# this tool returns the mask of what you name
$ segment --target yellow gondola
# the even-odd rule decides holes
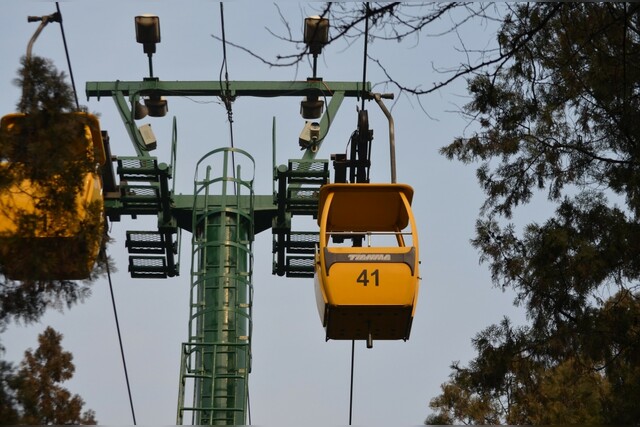
[[[103,231],[103,203],[101,178],[96,171],[81,175],[82,185],[75,199],[75,209],[51,212],[37,201],[44,199],[43,184],[25,177],[13,180],[10,184],[0,187],[0,259],[5,277],[16,280],[78,280],[88,278],[97,258],[101,246]],[[98,118],[90,114],[78,112],[62,114],[61,118],[85,129],[79,133],[81,137],[71,142],[68,152],[73,157],[69,161],[84,161],[88,159],[102,166],[106,160]],[[0,119],[0,127],[5,135],[20,134],[28,124],[28,116],[21,114],[9,114]],[[0,173],[9,178],[14,171],[20,169],[24,162],[5,157],[0,163]],[[27,139],[24,143],[35,144],[39,142]]]
[[[411,207],[413,188],[404,184],[327,184],[320,189],[318,223],[320,227],[320,234],[315,267],[316,298],[321,319],[326,331],[326,339],[349,340],[366,339],[369,347],[373,340],[392,340],[409,338],[419,287],[419,254],[417,229]],[[340,246],[340,241],[354,238],[357,246]],[[367,242],[360,246],[363,237]]]

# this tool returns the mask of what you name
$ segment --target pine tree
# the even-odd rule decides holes
[[[0,395],[8,398],[0,400],[0,419],[3,424],[25,424],[29,425],[48,424],[64,425],[69,424],[96,424],[94,411],[89,410],[82,412],[84,401],[77,395],[73,395],[59,384],[72,378],[75,369],[71,353],[63,351],[61,344],[62,336],[49,326],[39,337],[39,346],[35,351],[27,350],[18,370],[14,371],[10,366],[5,363],[0,364]]]

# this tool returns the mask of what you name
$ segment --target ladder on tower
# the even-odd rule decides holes
[[[191,343],[182,343],[179,391],[179,402],[185,402],[178,406],[177,424],[182,425],[188,413],[192,413],[190,423],[198,422],[202,425],[238,425],[238,419],[243,419],[246,408],[242,405],[247,401],[249,367],[242,363],[243,360],[250,360],[250,347],[248,342],[231,344],[227,343]],[[199,390],[200,403],[192,402],[186,403],[185,390],[192,390],[198,381],[202,384],[211,384],[208,390]],[[225,359],[226,370],[214,372],[210,369],[203,369],[203,362],[208,361],[214,367],[221,359]]]
[[[191,413],[193,424],[242,425],[246,423],[248,387],[247,381],[251,366],[250,337],[252,325],[252,247],[254,227],[253,218],[254,210],[253,179],[245,180],[242,175],[248,171],[253,176],[253,158],[240,149],[225,148],[212,151],[197,163],[192,216],[192,253],[190,306],[188,342],[183,343],[178,405],[177,423],[182,424],[186,414]],[[196,390],[190,402],[185,395],[185,389]],[[222,165],[218,171],[209,165]]]

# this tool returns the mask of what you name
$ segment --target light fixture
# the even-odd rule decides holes
[[[316,79],[317,63],[317,56],[321,53],[323,46],[328,43],[329,21],[328,19],[317,16],[312,16],[305,19],[304,32],[304,42],[308,47],[310,52],[313,56],[313,78]]]
[[[167,114],[168,110],[168,106],[166,98],[158,95],[152,95],[149,97],[144,99],[144,102],[150,117],[163,117]]]
[[[135,16],[136,42],[143,44],[144,53],[148,54],[149,62],[149,69],[150,77],[153,77],[152,55],[156,52],[156,44],[161,41],[160,33],[159,16],[144,14],[146,15]]]
[[[304,34],[304,42],[309,48],[311,54],[316,55],[320,54],[323,46],[327,44],[328,40],[329,20],[325,18],[321,18],[320,16],[312,16],[305,19]]]
[[[306,96],[301,102],[300,112],[301,116],[305,119],[317,119],[321,117],[323,112],[324,101],[319,99],[318,100],[318,96]]]
[[[135,100],[137,101],[133,104],[134,118],[135,120],[139,120],[142,119],[148,115],[148,108],[144,105],[138,100]]]
[[[145,14],[140,16],[135,16],[136,38],[137,42],[143,44],[144,48],[144,53],[149,54],[155,53],[155,45],[161,41],[160,32],[159,17],[154,15]]]
[[[309,49],[309,53],[313,55],[313,77],[306,79],[309,81],[321,81],[322,79],[317,77],[317,56],[322,52],[322,48],[328,43],[329,31],[329,20],[318,16],[312,16],[305,19],[304,26],[304,42]],[[317,119],[322,116],[324,104],[324,100],[319,100],[317,95],[309,95],[301,101],[300,113],[304,119]]]

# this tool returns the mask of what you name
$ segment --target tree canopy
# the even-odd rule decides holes
[[[464,111],[480,124],[480,130],[469,137],[460,137],[440,151],[447,157],[467,163],[480,163],[476,174],[486,197],[472,242],[490,268],[495,285],[516,291],[516,303],[524,306],[531,324],[516,327],[507,319],[480,332],[472,341],[477,354],[466,367],[454,362],[449,381],[442,385],[442,393],[429,403],[434,412],[426,423],[497,423],[520,424],[590,423],[638,423],[640,411],[632,402],[640,401],[640,294],[638,290],[640,274],[640,97],[640,6],[634,3],[520,3],[504,18],[498,37],[500,51],[514,53],[510,60],[467,80],[472,99]],[[537,194],[542,193],[556,206],[554,215],[541,224],[532,222],[519,231],[509,220]]]
[[[73,395],[60,385],[72,377],[75,369],[71,353],[63,351],[61,344],[62,336],[49,326],[39,337],[39,347],[34,351],[30,349],[25,352],[25,356],[17,370],[5,362],[0,362],[0,424],[25,424],[29,425],[48,424],[62,425],[71,424],[96,424],[95,415],[92,410],[82,411],[84,401],[77,395]]]

